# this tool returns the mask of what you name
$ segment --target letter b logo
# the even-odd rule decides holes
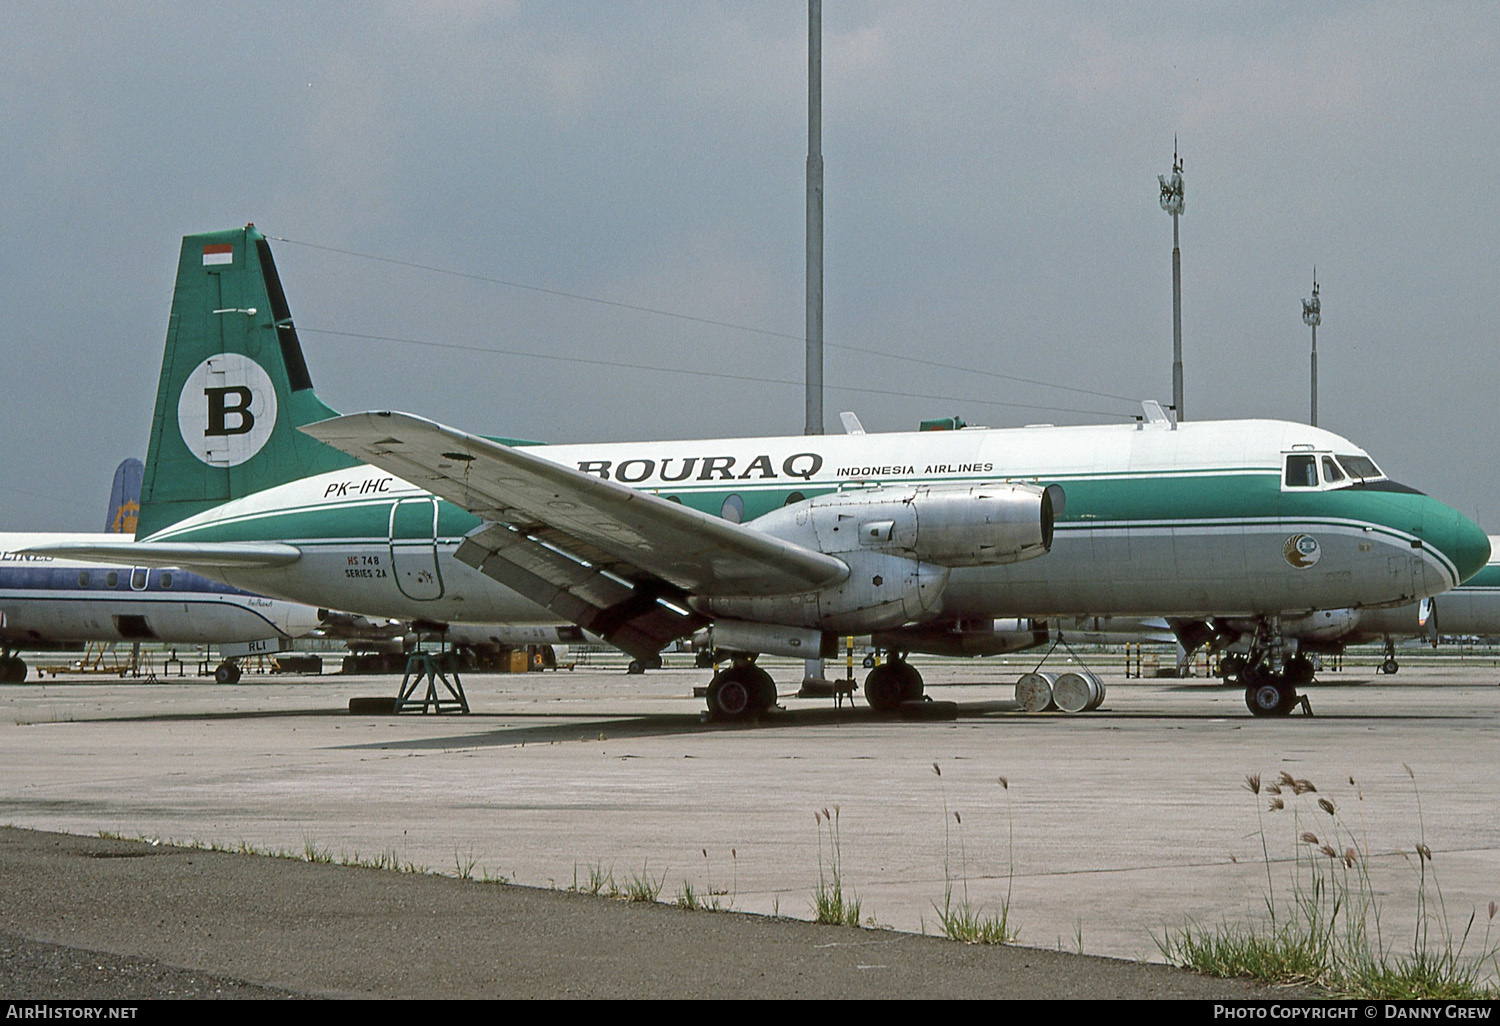
[[[274,386],[265,371],[252,360],[240,354],[226,353],[211,356],[196,367],[183,385],[178,404],[179,429],[183,442],[196,458],[210,466],[226,468],[244,463],[255,455],[269,439],[275,426],[277,407]]]
[[[208,424],[204,436],[245,434],[251,431],[256,421],[250,408],[253,395],[249,388],[242,386],[227,387],[209,387],[204,389],[208,404]],[[233,417],[233,427],[227,422]]]

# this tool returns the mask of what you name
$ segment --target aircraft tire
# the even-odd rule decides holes
[[[1285,675],[1288,682],[1294,686],[1309,684],[1313,679],[1316,671],[1312,660],[1302,656],[1297,656],[1286,663],[1286,671]]]
[[[1383,674],[1390,675],[1396,674],[1399,668],[1398,662],[1393,658],[1387,658],[1381,665],[1380,670]]]
[[[632,659],[629,663],[626,670],[627,675],[641,675],[645,673],[645,666],[640,660]]]
[[[1288,716],[1297,702],[1296,687],[1278,675],[1255,675],[1247,683],[1245,697],[1247,707],[1254,716],[1261,717]]]
[[[241,671],[238,665],[227,660],[220,663],[214,670],[214,679],[217,684],[230,685],[237,683],[241,677]]]
[[[27,665],[20,657],[8,657],[0,661],[0,682],[11,684],[25,683],[28,670]]]
[[[922,700],[925,689],[923,679],[919,671],[903,660],[892,664],[897,667],[900,675],[901,689],[901,698],[902,702]]]
[[[753,671],[755,695],[754,711],[758,713],[776,707],[778,697],[776,685],[769,673],[758,667],[754,667]]]
[[[717,719],[732,721],[743,720],[754,714],[760,689],[751,668],[732,667],[715,675],[708,688],[706,698],[710,715]]]
[[[903,664],[889,662],[876,667],[867,675],[864,685],[864,694],[867,704],[878,713],[891,713],[897,710],[903,700],[903,676],[897,667]]]

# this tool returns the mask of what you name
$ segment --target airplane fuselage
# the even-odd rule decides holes
[[[529,453],[755,528],[764,514],[828,492],[922,483],[937,486],[1003,481],[1060,486],[1066,496],[1049,553],[1019,562],[951,569],[936,617],[961,620],[1006,616],[1258,615],[1411,602],[1458,585],[1472,529],[1436,500],[1383,479],[1335,487],[1327,481],[1288,486],[1288,454],[1363,453],[1351,443],[1324,430],[1279,421],[1242,421],[946,432],[527,447]],[[454,551],[480,518],[380,469],[356,466],[270,488],[185,519],[147,540],[168,542],[285,541],[303,553],[291,566],[215,572],[238,587],[304,602],[384,616],[448,621],[553,622],[557,617],[454,558]]]
[[[10,649],[46,648],[50,643],[152,641],[194,644],[217,644],[299,636],[318,626],[317,610],[295,603],[247,593],[183,570],[68,560],[19,551],[34,545],[98,539],[97,535],[0,533],[0,642]]]

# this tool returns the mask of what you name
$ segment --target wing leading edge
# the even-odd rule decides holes
[[[645,656],[708,622],[688,607],[689,596],[762,596],[812,591],[845,579],[849,567],[839,559],[567,467],[503,444],[402,413],[364,413],[338,417],[301,428],[309,435],[436,494],[487,521],[461,543],[456,558],[634,655]]]

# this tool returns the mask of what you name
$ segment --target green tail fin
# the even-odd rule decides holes
[[[297,431],[297,427],[337,415],[316,397],[267,240],[252,227],[187,236],[183,240],[146,464],[137,537],[144,538],[215,505],[309,476],[356,465],[353,458]]]

